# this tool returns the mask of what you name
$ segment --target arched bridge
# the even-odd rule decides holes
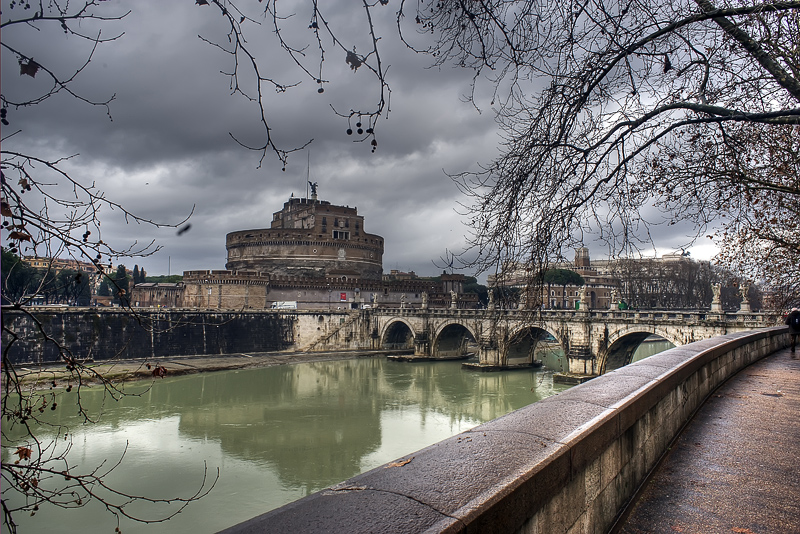
[[[679,311],[588,310],[477,310],[437,309],[379,309],[369,310],[373,340],[383,348],[414,347],[414,357],[441,359],[461,357],[472,351],[477,353],[480,367],[503,368],[533,364],[538,350],[545,346],[560,348],[568,360],[570,374],[594,376],[630,363],[636,348],[648,337],[656,335],[678,346],[720,335],[775,325],[776,318],[762,314],[740,313],[733,314]]]

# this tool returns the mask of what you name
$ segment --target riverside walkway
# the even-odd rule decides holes
[[[680,435],[643,488],[627,515],[611,530],[615,534],[665,533],[708,534],[722,533],[745,534],[800,533],[800,351],[795,360],[788,349],[783,349],[745,368],[712,394]]]

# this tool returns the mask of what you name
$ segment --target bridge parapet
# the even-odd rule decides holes
[[[588,317],[594,319],[637,320],[635,319],[676,321],[680,322],[691,321],[697,322],[708,321],[721,321],[729,323],[756,323],[760,325],[778,322],[778,316],[770,313],[715,313],[705,310],[590,310],[586,311],[566,309],[476,309],[414,308],[410,307],[402,308],[379,307],[371,310],[378,315],[405,316],[417,316],[424,315],[444,317],[453,317],[457,316],[482,318],[497,317],[525,317],[541,319],[564,319],[571,320],[577,318]]]

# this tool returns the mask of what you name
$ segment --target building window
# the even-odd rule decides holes
[[[348,240],[349,240],[349,232],[347,231],[338,231],[334,230],[333,233],[333,239]]]

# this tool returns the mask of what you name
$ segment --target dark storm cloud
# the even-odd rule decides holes
[[[118,213],[102,213],[103,238],[118,245],[155,239],[164,249],[152,257],[121,260],[142,266],[152,274],[224,267],[226,232],[269,226],[272,212],[279,210],[290,195],[305,196],[307,178],[319,183],[320,197],[336,204],[357,206],[368,231],[385,237],[384,269],[399,268],[427,276],[441,271],[432,263],[447,251],[463,247],[465,230],[455,210],[463,199],[446,173],[477,169],[477,163],[490,161],[496,154],[499,140],[490,108],[480,113],[460,98],[469,88],[471,73],[455,69],[426,69],[429,59],[408,51],[395,36],[393,11],[386,9],[378,23],[383,30],[382,48],[392,90],[388,118],[384,112],[377,126],[378,151],[346,134],[347,119],[335,116],[332,110],[373,109],[378,97],[376,82],[364,68],[352,72],[341,50],[332,49],[326,57],[325,92],[319,95],[315,82],[305,79],[272,42],[268,20],[248,36],[268,76],[282,83],[304,82],[280,95],[266,88],[268,120],[281,147],[292,148],[314,139],[309,150],[292,154],[285,172],[271,154],[258,169],[260,154],[237,146],[228,132],[255,146],[264,142],[257,105],[231,93],[229,78],[219,72],[232,70],[231,58],[198,38],[198,34],[220,44],[227,44],[225,20],[210,8],[200,8],[189,1],[119,0],[100,4],[105,13],[132,11],[123,21],[81,26],[86,34],[101,28],[105,37],[125,33],[119,40],[101,45],[74,87],[96,102],[117,95],[111,106],[112,122],[101,108],[61,95],[34,107],[9,112],[13,128],[23,129],[7,146],[24,146],[51,157],[81,154],[65,165],[85,183],[95,182],[108,196],[144,218],[175,225],[194,208],[190,231],[178,236],[175,229],[126,224]],[[56,24],[50,31],[35,32],[26,27],[3,32],[3,40],[18,40],[39,61],[56,66],[62,76],[75,70],[89,55],[88,43],[62,33]],[[4,50],[2,60],[3,96],[22,98],[47,80],[20,76],[16,59]],[[361,52],[369,49],[362,22],[354,17],[349,3],[325,3],[332,20]],[[289,35],[298,42],[306,38],[307,16],[300,12]],[[423,46],[426,37],[408,34]]]

